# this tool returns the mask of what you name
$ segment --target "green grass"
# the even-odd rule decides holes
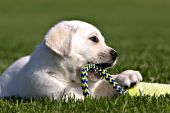
[[[101,113],[99,112],[108,113],[127,113],[125,112],[134,113],[156,113],[154,112],[163,113],[168,113],[170,109],[170,107],[168,103],[170,103],[170,96],[168,95],[165,97],[157,97],[159,98],[146,96],[144,97],[136,97],[124,96],[120,96],[117,98],[111,98],[113,99],[106,98],[102,98],[98,100],[96,99],[90,99],[83,101],[76,101],[76,103],[73,99],[69,99],[66,103],[66,101],[55,101],[51,102],[51,101],[47,99],[27,100],[0,100],[0,108],[1,106],[0,112],[4,113],[4,112],[8,113],[13,112],[19,112],[30,113],[34,112],[45,113],[49,112],[50,113],[54,112],[59,113],[57,112],[66,113],[70,113],[74,112],[75,113],[84,112],[89,113],[87,112],[96,113]]]
[[[129,69],[140,70],[143,76],[145,82],[149,82],[170,83],[170,42],[170,1],[166,0],[127,0],[115,1],[107,0],[103,1],[95,0],[87,1],[74,0],[70,1],[62,0],[63,1],[51,0],[46,1],[44,0],[29,0],[25,1],[21,0],[1,0],[0,3],[0,73],[2,73],[12,62],[21,57],[32,53],[34,49],[40,42],[49,28],[57,22],[61,20],[78,19],[92,23],[100,29],[105,37],[108,45],[114,48],[118,51],[119,57],[118,62],[114,69],[109,69],[110,73],[119,73],[124,70]],[[141,113],[145,112],[158,113],[162,112],[167,113],[170,111],[170,96],[158,97],[160,98],[144,96],[145,97],[129,97],[129,96],[110,99],[106,98],[103,98],[99,100],[94,99],[83,101],[85,102],[69,100],[68,102],[60,101],[56,101],[52,102],[47,99],[29,100],[30,101],[16,99],[14,100],[0,100],[0,112],[4,113],[17,112],[67,112],[123,112],[136,113],[141,112]]]

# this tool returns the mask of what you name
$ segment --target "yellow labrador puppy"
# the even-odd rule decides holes
[[[36,49],[31,56],[28,56],[21,58],[15,62],[4,72],[0,78],[0,97],[12,96],[29,97],[49,97],[55,99],[61,99],[63,95],[75,95],[76,98],[83,99],[83,98],[80,80],[80,71],[82,67],[86,64],[90,63],[94,63],[105,68],[110,67],[114,65],[116,61],[117,54],[114,49],[106,45],[103,37],[98,29],[92,25],[78,20],[71,21],[64,21],[60,22],[50,29],[41,43]],[[101,80],[99,75],[93,72],[89,73],[90,84],[89,88],[92,96],[96,97],[107,96],[115,96],[115,91],[105,80]],[[143,79],[141,75],[138,71],[128,70],[113,76],[119,83],[125,86],[129,87],[137,83]]]

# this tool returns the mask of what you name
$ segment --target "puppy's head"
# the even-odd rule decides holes
[[[77,59],[79,59],[81,63],[82,61],[82,67],[84,64],[91,63],[97,64],[100,66],[104,67],[104,68],[112,66],[116,61],[117,54],[113,48],[107,46],[105,43],[104,37],[103,37],[98,29],[92,25],[84,22],[78,21],[74,20],[76,21],[63,21],[54,26],[47,34],[45,40],[46,45],[55,52],[60,55],[64,57],[67,56]]]

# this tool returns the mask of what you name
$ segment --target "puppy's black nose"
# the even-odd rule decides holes
[[[118,55],[115,50],[111,49],[113,50],[110,50],[110,53],[113,59],[115,60]]]

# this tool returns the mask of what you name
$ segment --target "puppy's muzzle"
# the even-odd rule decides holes
[[[113,61],[115,61],[118,55],[116,51],[112,49],[111,51],[110,49],[110,54],[112,58]]]
[[[100,67],[104,68],[111,67],[114,63],[116,60],[117,56],[118,56],[116,51],[112,49],[110,51],[110,57],[111,55],[110,60],[109,62],[99,63],[101,64],[95,64],[98,65]]]

